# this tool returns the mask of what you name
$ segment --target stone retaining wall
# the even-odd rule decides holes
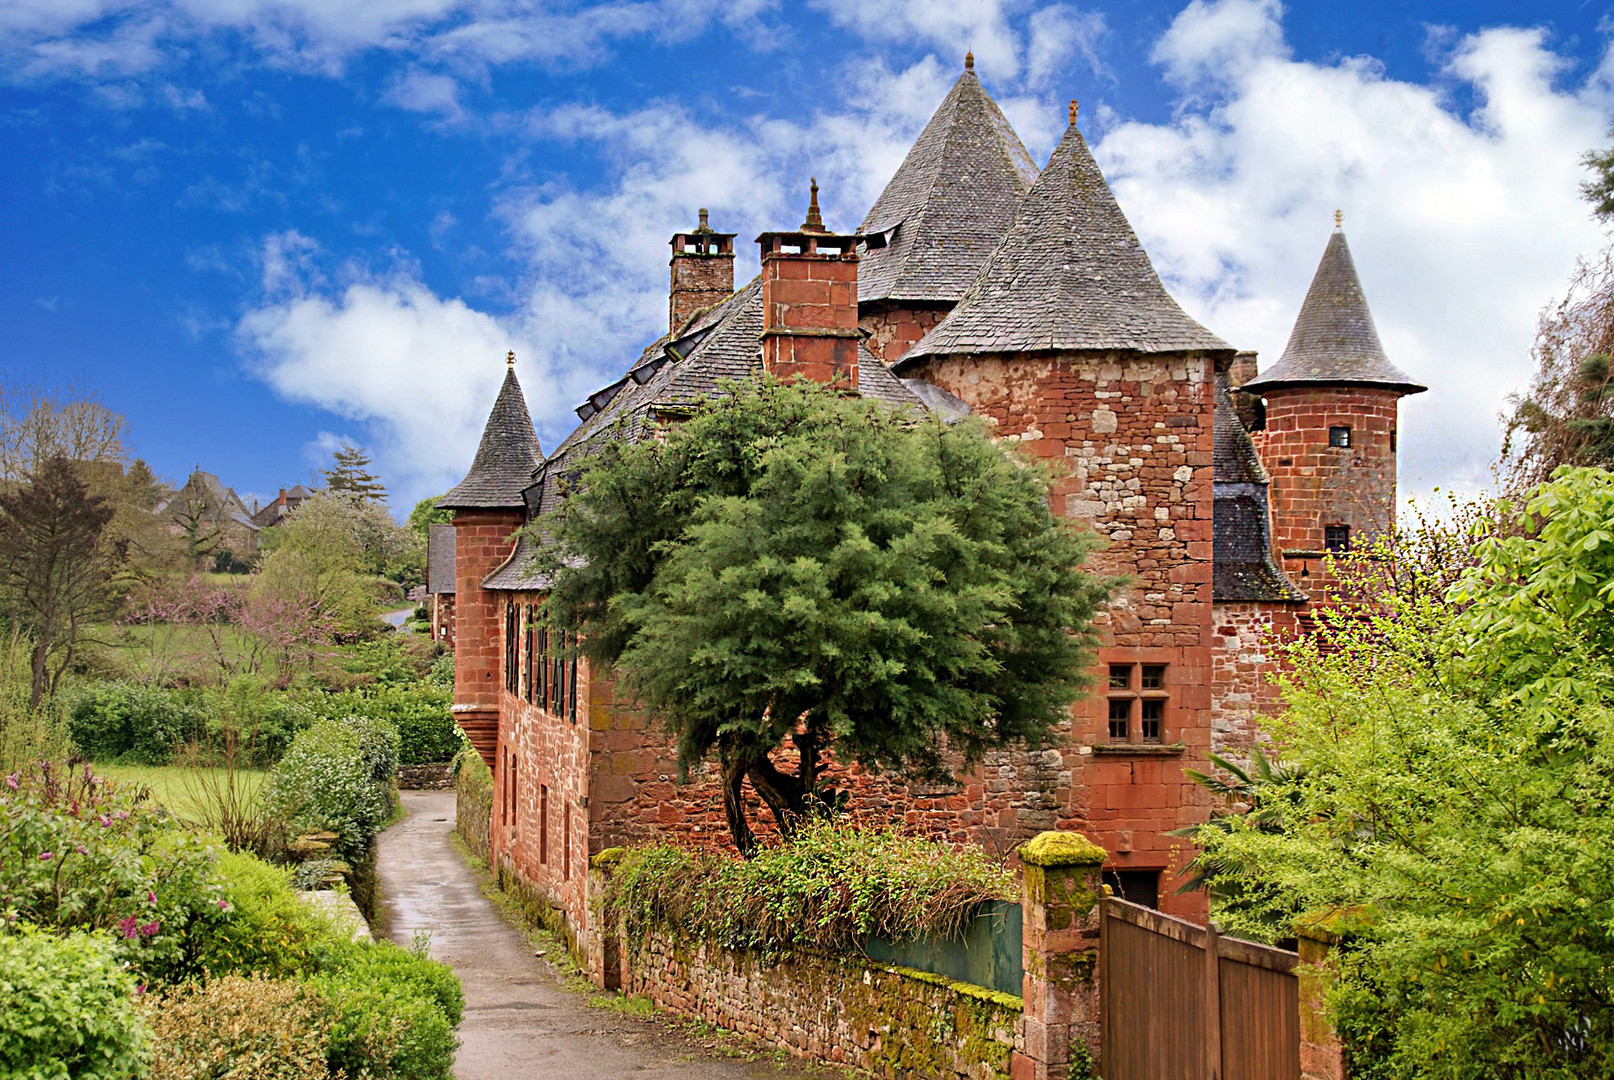
[[[455,785],[450,771],[451,763],[433,763],[427,764],[398,766],[397,785],[400,790],[447,790]]]

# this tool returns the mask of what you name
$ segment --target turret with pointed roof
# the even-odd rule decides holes
[[[1281,358],[1272,368],[1246,383],[1242,389],[1260,394],[1283,386],[1369,386],[1399,389],[1404,395],[1422,392],[1428,388],[1414,382],[1388,360],[1381,343],[1337,213],[1336,226],[1330,237]]]
[[[463,480],[439,500],[438,507],[444,509],[519,509],[525,506],[521,492],[530,484],[534,472],[544,457],[514,367],[514,353],[509,356],[505,378],[487,421],[481,441],[469,472]]]
[[[955,302],[1011,224],[1020,202],[1037,177],[1037,169],[1017,134],[977,77],[969,57],[964,70],[856,231],[866,239],[859,272],[859,302]]]
[[[1184,313],[1165,289],[1099,169],[1077,125],[1074,102],[1069,128],[1020,208],[1012,226],[949,316],[902,357],[899,367],[928,356],[1046,351],[1123,351],[1149,354],[1188,351],[1232,352],[1231,347]]]

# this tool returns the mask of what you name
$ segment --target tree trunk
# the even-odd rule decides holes
[[[47,665],[49,642],[41,639],[34,647],[31,659],[32,663],[32,679],[30,705],[31,711],[38,708],[44,696],[47,677]]]
[[[795,835],[798,826],[806,811],[806,799],[800,777],[781,773],[765,754],[751,763],[748,773],[753,787],[768,806],[784,839],[789,840]]]
[[[750,858],[756,848],[756,840],[747,820],[742,791],[742,787],[746,774],[746,755],[737,749],[729,748],[722,752],[723,793],[724,809],[731,837],[742,857]]]

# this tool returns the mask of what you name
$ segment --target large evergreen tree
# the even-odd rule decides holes
[[[1113,584],[1083,569],[1093,541],[1049,512],[1046,473],[997,446],[978,420],[954,426],[808,384],[733,385],[662,439],[605,443],[558,519],[541,521],[554,585],[549,604],[552,626],[581,632],[582,648],[675,733],[681,769],[716,754],[731,833],[743,853],[755,846],[741,787],[747,780],[788,836],[799,818],[832,800],[818,788],[827,753],[872,768],[932,779],[994,747],[1047,741],[1087,680],[1095,638],[1090,626]]]
[[[333,468],[324,471],[325,489],[331,493],[348,495],[377,503],[385,503],[387,499],[386,489],[378,477],[370,471],[371,457],[367,451],[346,442],[334,453]]]

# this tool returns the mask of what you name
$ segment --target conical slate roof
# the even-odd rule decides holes
[[[1093,350],[1157,353],[1193,350],[1232,351],[1230,346],[1186,315],[1166,291],[1102,175],[1074,120],[1023,203],[1014,223],[952,312],[900,359],[898,368],[925,356],[976,353]]]
[[[1394,388],[1408,394],[1426,391],[1392,364],[1382,348],[1343,230],[1335,227],[1302,306],[1284,353],[1273,367],[1240,388],[1257,394],[1288,385],[1367,385]]]
[[[484,430],[483,436],[470,470],[464,479],[438,501],[439,508],[452,509],[487,508],[524,509],[522,491],[530,484],[533,473],[544,458],[513,364],[508,369]]]
[[[959,298],[1013,221],[1018,206],[1039,172],[1015,131],[977,78],[970,60],[857,231],[870,239],[862,254],[859,269],[859,302],[885,300],[954,302]]]

